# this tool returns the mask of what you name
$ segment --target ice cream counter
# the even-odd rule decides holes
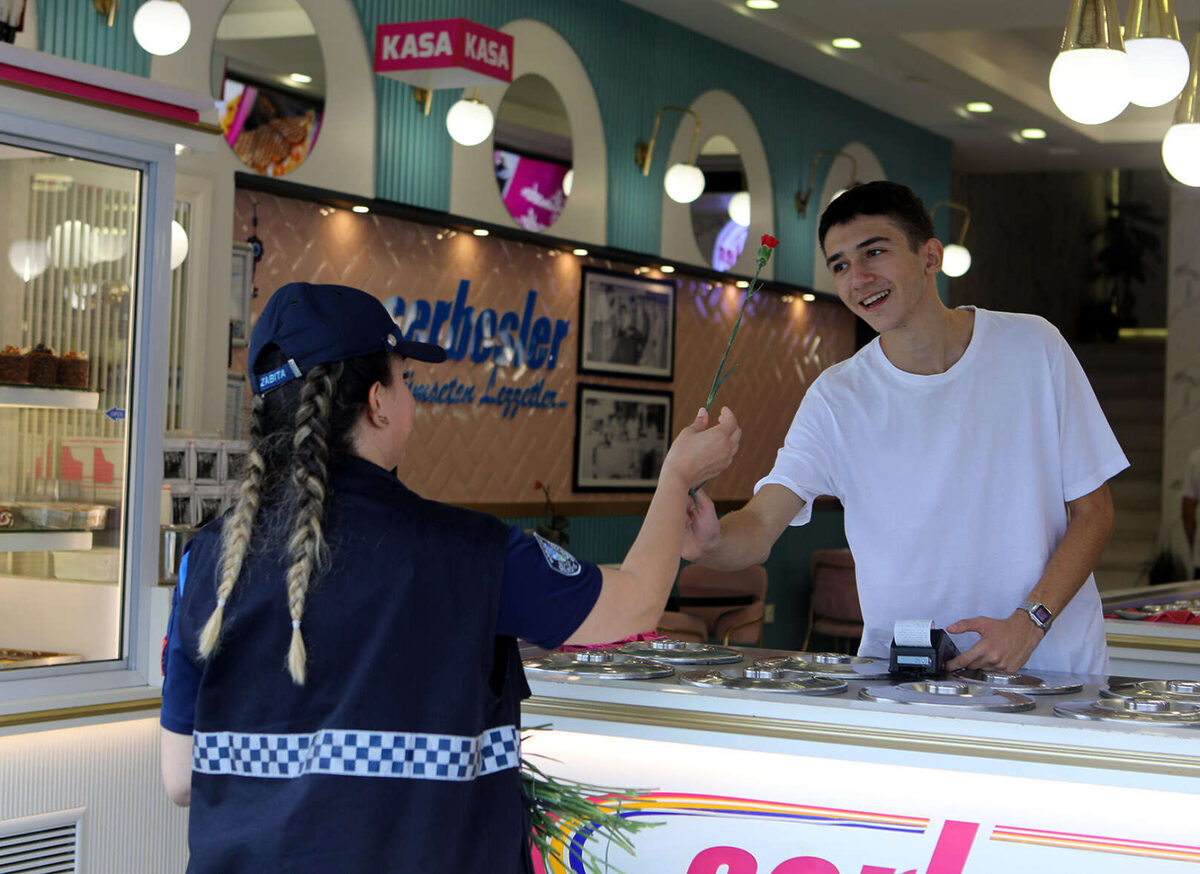
[[[563,859],[553,870],[584,871],[579,855],[586,848],[621,871],[692,874],[973,874],[985,872],[1192,872],[1200,856],[1200,682],[1124,678],[962,674],[942,680],[899,683],[885,677],[887,665],[845,656],[732,648],[714,662],[720,648],[659,643],[660,652],[524,653],[532,694],[523,707],[524,756],[552,775],[630,791],[623,799],[600,796],[595,801],[626,816],[661,824],[637,833],[634,858],[596,838],[586,822],[562,821]]]

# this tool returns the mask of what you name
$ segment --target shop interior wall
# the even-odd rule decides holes
[[[576,383],[673,393],[675,434],[703,402],[744,294],[733,286],[677,273],[674,379],[662,381],[577,373],[580,284],[584,266],[633,274],[633,266],[497,237],[484,238],[380,214],[360,215],[309,201],[242,189],[235,196],[235,235],[242,240],[251,234],[255,208],[265,256],[256,270],[252,317],[261,311],[274,289],[290,281],[338,282],[363,287],[384,301],[398,295],[410,310],[416,299],[451,302],[461,291],[472,310],[521,311],[531,292],[537,292],[535,314],[570,323],[555,366],[525,371],[466,359],[418,369],[415,383],[474,386],[472,403],[419,403],[413,439],[401,477],[411,488],[430,498],[465,505],[509,506],[524,528],[541,521],[542,496],[533,483],[543,480],[571,520],[571,547],[580,557],[599,562],[620,562],[636,534],[647,493],[574,491],[571,483],[576,423]],[[754,483],[769,470],[805,388],[826,367],[850,355],[854,347],[854,317],[837,301],[784,300],[780,294],[762,293],[751,301],[729,362],[739,368],[722,387],[716,405],[727,404],[739,414],[745,433],[735,465],[706,487],[715,500],[741,502],[751,495]],[[822,511],[818,523],[793,531],[777,548],[768,567],[780,622],[776,632],[798,646],[809,555],[813,549],[844,546],[839,511]],[[494,374],[498,385],[526,389],[540,381],[542,394],[553,390],[563,406],[519,410],[511,419],[496,405],[478,404]],[[246,350],[234,349],[232,371],[244,373]],[[629,514],[613,508],[614,504],[631,506]]]
[[[1033,313],[1049,319],[1070,342],[1076,340],[1081,307],[1103,291],[1094,271],[1101,243],[1097,234],[1105,220],[1106,202],[1112,197],[1115,172],[1119,203],[1142,203],[1163,223],[1161,258],[1146,258],[1146,281],[1135,285],[1137,325],[1161,328],[1166,325],[1167,231],[1170,192],[1160,169],[1024,173],[954,174],[952,199],[971,209],[970,235],[963,241],[972,254],[972,270],[948,283],[950,306],[977,305],[991,310]],[[961,225],[956,217],[950,239],[956,240]]]

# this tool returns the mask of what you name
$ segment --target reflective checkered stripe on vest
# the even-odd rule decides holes
[[[514,725],[492,728],[477,737],[453,735],[327,729],[307,734],[267,734],[228,732],[199,732],[194,735],[193,769],[199,773],[271,778],[295,778],[310,774],[462,781],[520,766],[519,735]]]

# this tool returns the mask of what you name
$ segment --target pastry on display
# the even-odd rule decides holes
[[[28,354],[28,380],[30,384],[38,386],[54,386],[57,380],[58,360],[54,350],[42,343],[38,343]]]
[[[73,349],[57,360],[57,382],[60,386],[72,388],[84,388],[88,385],[89,363],[86,352],[80,352]]]
[[[22,350],[14,346],[8,345],[0,352],[0,382],[7,383],[26,384],[29,378],[29,358]]]

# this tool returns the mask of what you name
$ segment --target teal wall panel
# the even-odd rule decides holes
[[[767,602],[775,604],[776,621],[764,627],[765,646],[798,651],[804,641],[807,623],[811,555],[815,550],[846,547],[842,511],[821,510],[814,513],[811,522],[804,526],[788,528],[776,544],[765,566],[768,574]],[[620,564],[636,537],[643,520],[641,515],[570,517],[568,550],[576,557],[597,563]],[[505,522],[526,529],[534,528],[544,516],[505,518]]]
[[[125,0],[119,5],[112,28],[107,25],[107,17],[96,12],[91,0],[37,0],[39,49],[45,52],[98,66],[145,77],[150,74],[151,55],[139,47],[133,35],[132,19],[140,4],[139,0]]]
[[[593,83],[604,124],[609,171],[608,245],[653,255],[660,251],[661,187],[667,148],[658,148],[650,176],[644,178],[632,160],[636,142],[648,139],[655,112],[666,103],[687,106],[708,89],[724,89],[740,100],[756,123],[765,147],[775,190],[775,233],[783,242],[776,254],[776,279],[800,285],[811,285],[817,214],[801,219],[793,208],[793,194],[805,186],[813,153],[859,140],[875,151],[889,178],[910,184],[930,204],[950,196],[951,145],[949,141],[756,58],[616,0],[354,0],[371,46],[376,24],[462,16],[496,28],[518,18],[536,19],[558,31],[576,52]],[[451,142],[441,122],[454,94],[438,95],[430,117],[423,116],[406,88],[381,80],[377,87],[380,117],[379,197],[443,211],[448,207]],[[682,119],[675,113],[663,119],[659,142],[669,143]],[[821,166],[814,188],[822,187],[827,166]],[[702,129],[702,139],[718,130]]]

